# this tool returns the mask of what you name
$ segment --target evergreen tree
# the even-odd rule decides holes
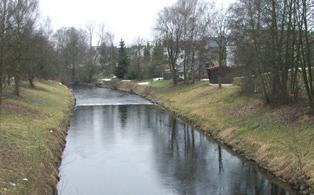
[[[117,78],[122,79],[125,77],[128,71],[127,70],[129,64],[129,60],[126,49],[124,41],[121,39],[119,47],[119,53],[118,66],[115,71],[115,76],[116,74]]]

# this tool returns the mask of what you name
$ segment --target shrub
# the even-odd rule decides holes
[[[258,89],[257,88],[258,78],[256,78],[252,76],[251,77],[245,76],[246,77],[242,76],[244,77],[235,77],[233,80],[233,84],[240,87],[242,92],[247,93],[252,93],[257,92]]]

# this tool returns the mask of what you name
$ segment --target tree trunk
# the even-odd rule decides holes
[[[72,71],[72,84],[76,84],[75,73],[76,75],[75,64],[73,64]]]
[[[176,68],[173,68],[172,73],[173,84],[176,85],[177,83],[177,73]]]
[[[11,75],[8,74],[7,77],[7,86],[10,86],[11,84]]]
[[[0,74],[0,106],[2,103],[3,87],[5,82],[4,81],[5,79],[3,71],[3,63],[4,65],[3,60],[3,55],[1,55]],[[2,52],[1,50],[1,54],[3,54],[3,51],[1,47]]]
[[[0,36],[1,51],[0,55],[1,60],[0,65],[0,106],[2,103],[3,85],[4,83],[4,71],[3,73],[4,67],[4,44],[3,44],[5,36],[5,32],[6,20],[5,21],[7,14],[7,0],[3,0],[2,3],[2,14],[1,12],[2,17],[0,29],[1,29]]]
[[[222,88],[222,68],[220,65],[218,72],[218,82],[219,88]]]
[[[177,77],[175,72],[177,71],[174,71],[173,74],[173,84],[176,85],[177,83]]]
[[[92,80],[93,76],[90,72],[88,79],[88,82],[91,83],[92,83],[92,82],[93,78]]]
[[[19,75],[15,75],[14,77],[15,85],[15,94],[16,96],[20,96],[20,80]]]
[[[311,113],[314,114],[314,94],[313,79],[312,60],[311,56],[312,52],[311,48],[313,43],[310,40],[312,35],[311,34],[309,31],[307,13],[308,9],[312,9],[307,7],[309,6],[308,5],[306,0],[302,0],[303,7],[303,11],[302,18],[304,22],[305,41],[306,55],[306,59],[307,63],[305,66],[307,65],[308,79],[308,84],[307,84],[309,89],[307,93],[308,93],[309,98],[310,110]]]
[[[35,79],[31,76],[30,75],[28,79],[29,83],[29,84],[31,88],[35,88],[33,80]]]
[[[184,84],[187,84],[187,78],[188,80],[187,75],[187,62],[188,64],[187,60],[188,56],[187,58],[187,52],[185,52],[184,59],[184,64],[183,62],[184,68],[183,66],[184,70]]]
[[[193,48],[192,55],[191,70],[192,83],[194,84],[195,82],[195,52]]]
[[[2,100],[3,88],[3,74],[1,69],[0,72],[0,106],[2,104]]]
[[[198,70],[198,80],[199,82],[202,78],[203,77],[202,72],[203,68],[202,63],[199,63]]]
[[[314,103],[312,99],[311,98],[309,103],[310,107],[309,113],[313,115],[314,115]]]
[[[222,73],[223,57],[223,46],[220,46],[219,56],[219,60],[218,75],[218,80],[219,88],[222,88],[222,81],[223,83],[222,78]]]

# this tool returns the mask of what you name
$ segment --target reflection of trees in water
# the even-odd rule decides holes
[[[242,170],[243,171],[238,171],[238,173],[231,184],[230,192],[227,194],[240,195],[252,195],[250,194],[257,195],[289,195],[289,193],[285,190],[267,180],[258,172],[253,167],[249,166],[248,167],[245,163],[241,163],[242,165],[240,170]]]
[[[221,175],[224,170],[223,169],[223,164],[222,153],[222,149],[220,145],[218,145],[218,156],[219,170],[219,174]]]
[[[128,106],[122,105],[123,106],[118,106],[119,116],[120,121],[121,125],[121,129],[122,128],[124,129],[126,126],[128,118]]]
[[[170,185],[170,188],[175,189],[178,194],[199,194],[246,195],[259,195],[263,194],[278,195],[284,195],[286,191],[272,184],[266,180],[252,168],[231,155],[218,145],[209,141],[206,136],[196,131],[190,126],[179,121],[167,113],[152,109],[150,117],[147,120],[153,128],[154,135],[153,136],[156,162],[164,185]]]
[[[143,106],[144,110],[144,115],[146,120],[145,122],[148,128],[152,128],[152,122],[150,122],[154,119],[152,115],[154,114],[152,111],[152,107],[150,106]]]
[[[274,195],[287,195],[287,193],[282,189],[277,186],[278,185],[271,184],[271,194]]]
[[[177,122],[176,119],[172,118],[171,120],[170,118],[171,124],[171,137],[170,146],[172,154],[174,154],[175,150],[177,152],[179,151],[179,147],[177,137],[177,130],[176,128],[177,124],[176,126]]]
[[[90,109],[89,107],[77,107],[75,110],[75,112],[72,118],[71,125],[71,134],[73,138],[73,140],[78,140],[76,139],[78,136],[79,138],[82,133],[82,129],[88,129],[92,126],[93,118],[93,114]]]
[[[205,147],[197,147],[203,143],[202,141],[196,140],[195,131],[189,126],[183,124],[165,112],[156,111],[154,117],[150,122],[153,122],[154,140],[154,148],[156,151],[157,164],[165,185],[170,184],[172,189],[174,187],[178,194],[200,194],[199,181],[202,177],[201,171],[207,167],[205,162],[197,158],[197,154],[209,149]],[[204,194],[208,193],[205,189]]]

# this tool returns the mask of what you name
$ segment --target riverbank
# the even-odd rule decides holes
[[[1,121],[0,126],[0,194],[53,194],[58,180],[58,169],[62,153],[65,143],[65,139],[73,107],[73,97],[71,91],[66,87],[56,82],[48,81],[35,82],[35,89],[28,88],[27,84],[23,84],[21,91],[21,97],[13,96],[11,89],[5,90],[4,100],[0,110],[0,117]]]
[[[250,160],[254,161],[261,167],[269,171],[284,181],[296,186],[299,190],[305,193],[309,193],[309,188],[313,193],[314,185],[314,117],[306,114],[306,108],[302,105],[284,106],[275,108],[265,105],[259,96],[247,96],[240,93],[239,88],[230,86],[219,89],[204,82],[194,85],[183,85],[173,86],[164,81],[147,86],[140,86],[136,83],[130,82],[125,83],[115,82],[112,87],[123,91],[132,92],[145,97],[160,104],[192,124],[198,127],[239,154]]]

